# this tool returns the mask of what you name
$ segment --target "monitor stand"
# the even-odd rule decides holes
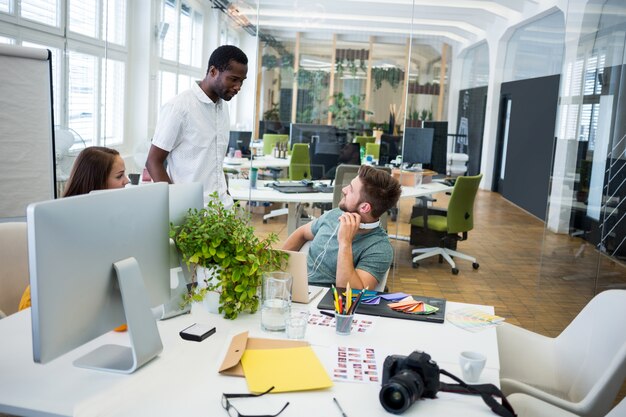
[[[132,257],[113,263],[119,284],[130,340],[130,347],[117,345],[104,345],[74,361],[74,366],[111,372],[130,374],[162,352],[163,348],[155,320],[152,314],[148,300],[148,296],[137,261]]]

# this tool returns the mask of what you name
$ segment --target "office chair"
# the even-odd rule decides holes
[[[354,141],[354,143],[359,143],[359,144],[361,148],[365,148],[367,143],[374,143],[375,141],[375,137],[373,136],[355,136]]]
[[[295,181],[306,179],[311,179],[311,167],[309,149],[309,145],[304,143],[295,143],[292,148],[289,169],[289,179]]]
[[[289,139],[289,135],[283,134],[263,134],[263,154],[269,156],[273,155],[273,150],[277,143],[280,142],[284,143],[288,143]]]
[[[572,413],[564,409],[555,406],[549,403],[534,397],[521,393],[515,393],[506,397],[512,407],[515,411],[518,417],[580,417],[580,415]],[[626,416],[626,398],[623,398],[605,417],[622,417]]]
[[[478,269],[479,265],[475,258],[449,248],[452,242],[467,240],[467,232],[473,229],[473,206],[478,187],[482,178],[482,174],[475,176],[457,178],[448,207],[447,211],[436,211],[434,215],[429,215],[429,210],[424,206],[423,215],[411,219],[411,229],[412,241],[414,241],[414,235],[423,232],[433,231],[438,235],[440,243],[439,247],[420,248],[412,250],[412,255],[418,255],[413,258],[413,267],[417,269],[420,260],[434,256],[439,256],[445,259],[451,266],[453,275],[457,275],[459,271],[451,256],[455,256],[465,260],[471,261],[474,269]]]
[[[603,416],[608,413],[626,376],[626,328],[622,322],[626,314],[626,290],[607,290],[596,295],[556,338],[547,337],[508,323],[496,327],[500,362],[500,375],[501,389],[505,395],[520,393],[529,395],[580,416],[588,417]]]
[[[365,146],[365,155],[372,155],[375,160],[379,160],[381,144],[371,143],[367,143]]]
[[[27,237],[27,224],[24,222],[9,222],[5,223],[0,223],[0,318],[14,313],[18,311],[18,306],[23,292],[29,284],[28,256]]]
[[[297,143],[293,145],[289,168],[289,179],[293,181],[297,181],[305,179],[311,179],[311,169],[309,149],[309,145],[304,143]],[[283,215],[288,215],[288,207],[282,207],[282,208],[274,210],[263,216],[263,223],[267,223],[268,219]],[[298,211],[300,213],[300,206]]]

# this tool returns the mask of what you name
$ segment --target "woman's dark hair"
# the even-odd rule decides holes
[[[244,65],[248,65],[248,59],[244,52],[236,46],[230,45],[223,45],[214,50],[209,59],[207,70],[207,74],[212,65],[214,67],[221,72],[228,70],[230,67],[230,61],[234,61]]]
[[[67,182],[63,196],[64,197],[86,194],[94,190],[101,190],[107,188],[107,180],[111,172],[115,159],[120,153],[116,150],[104,147],[93,146],[84,149],[77,157],[73,165],[71,173]]]

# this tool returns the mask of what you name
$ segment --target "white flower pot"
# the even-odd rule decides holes
[[[211,268],[196,266],[196,278],[199,288],[207,287],[209,283],[217,282],[219,274],[220,268],[216,266]],[[205,296],[202,302],[199,303],[210,313],[219,314],[219,303],[220,293],[216,291],[208,291]]]

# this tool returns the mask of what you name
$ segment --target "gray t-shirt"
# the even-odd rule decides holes
[[[326,213],[312,223],[311,228],[314,237],[309,249],[307,263],[310,284],[334,284],[336,280],[336,275],[338,252],[338,243],[337,236],[339,224],[339,218],[344,211],[337,208]],[[364,234],[355,235],[352,246],[355,269],[365,270],[371,274],[380,282],[389,268],[393,258],[393,250],[386,232],[379,227]]]

